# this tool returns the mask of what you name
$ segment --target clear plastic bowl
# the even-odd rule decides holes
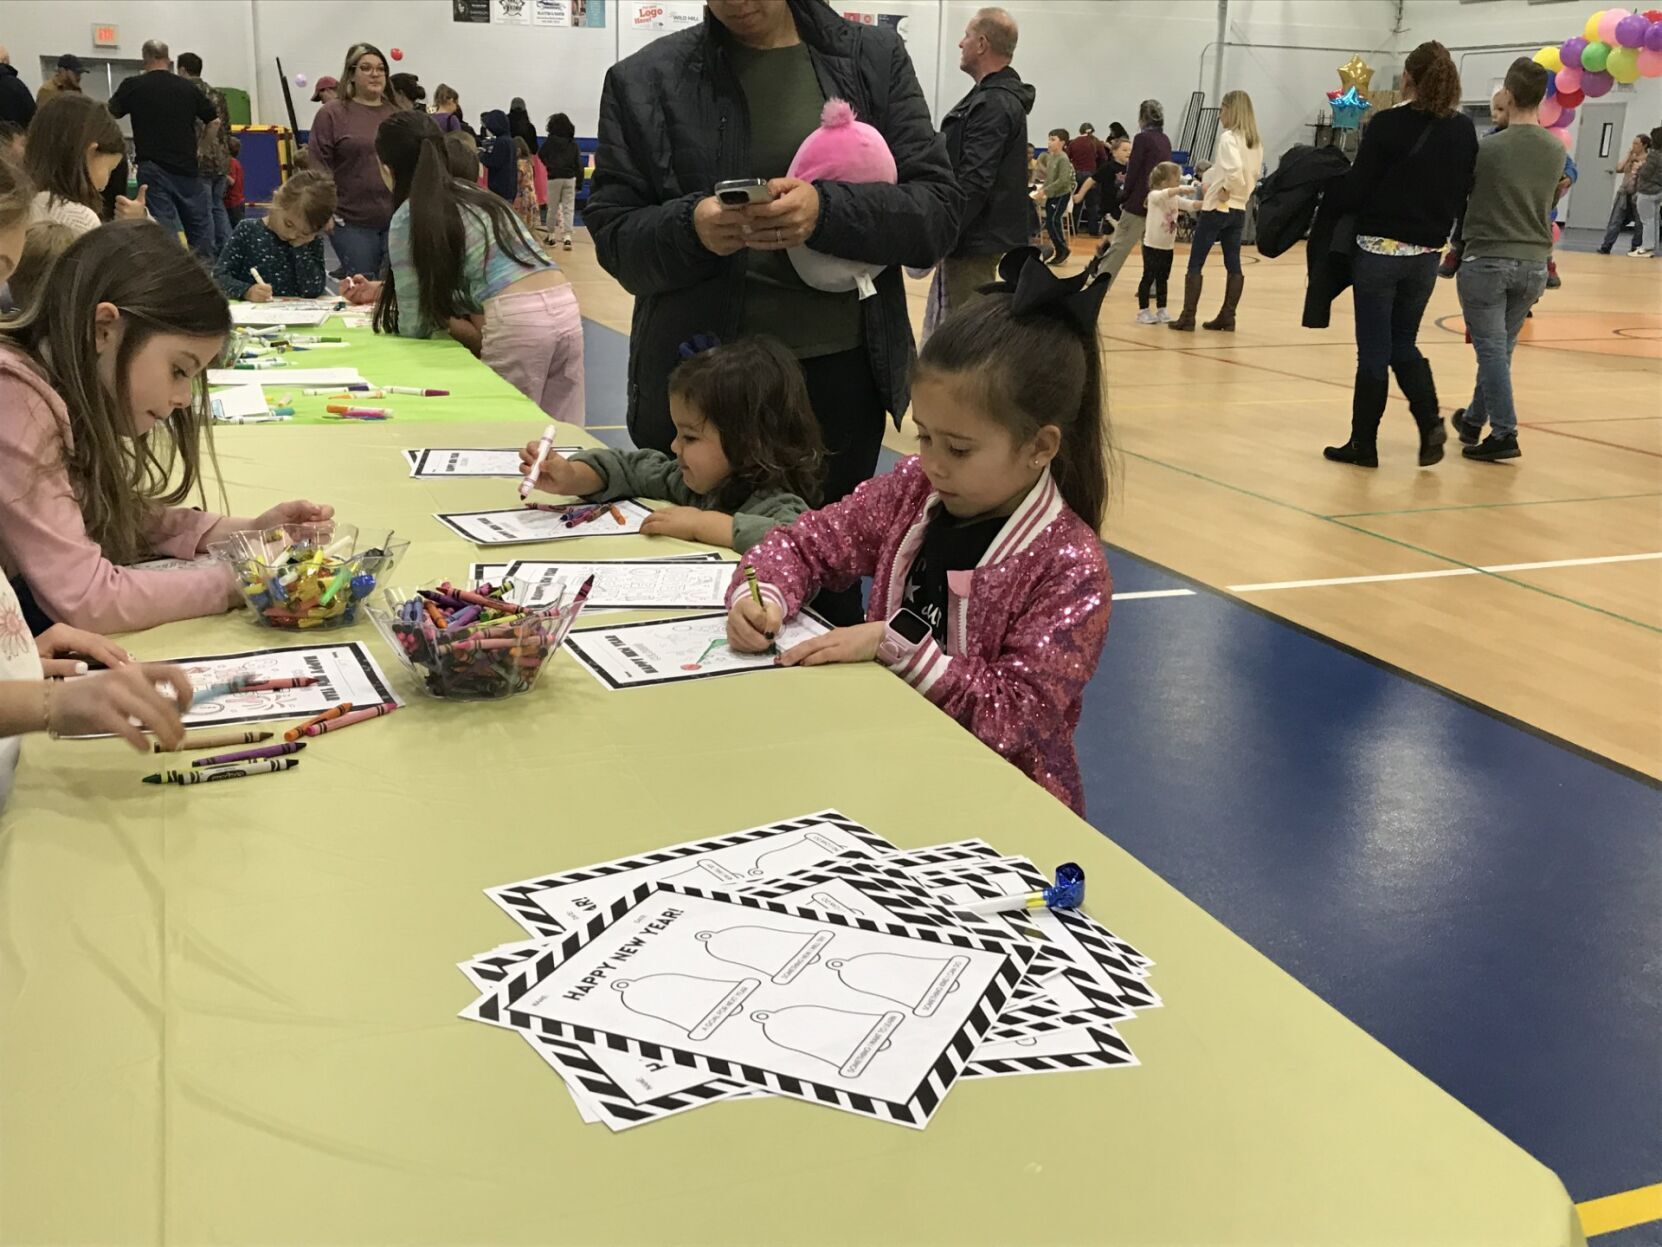
[[[529,609],[488,622],[476,622],[457,629],[441,630],[421,605],[423,592],[440,592],[437,584],[418,588],[385,589],[380,601],[364,607],[414,688],[433,698],[469,700],[503,699],[530,691],[561,644],[581,607],[557,609]]]
[[[366,540],[355,525],[330,522],[291,524],[272,529],[238,531],[209,546],[209,552],[229,565],[257,624],[283,630],[333,629],[357,623],[360,607],[398,563],[410,544],[388,532]]]

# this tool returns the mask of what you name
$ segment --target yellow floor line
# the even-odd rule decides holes
[[[1576,1204],[1584,1233],[1588,1238],[1629,1228],[1649,1222],[1662,1220],[1662,1182],[1632,1190]]]

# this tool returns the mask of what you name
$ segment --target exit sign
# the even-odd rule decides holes
[[[111,24],[94,24],[92,28],[92,46],[103,48],[117,48],[119,44],[118,26]]]

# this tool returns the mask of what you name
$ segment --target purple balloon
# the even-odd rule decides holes
[[[1619,20],[1615,32],[1617,45],[1634,49],[1642,46],[1648,29],[1651,24],[1642,14],[1631,14]]]
[[[1588,41],[1583,37],[1578,35],[1564,42],[1560,48],[1560,54],[1563,65],[1567,67],[1579,69],[1581,65],[1581,57]]]
[[[1645,34],[1644,45],[1647,50],[1658,52],[1662,52],[1662,20],[1650,24]]]
[[[1607,71],[1584,73],[1581,88],[1585,96],[1592,98],[1602,97],[1610,91],[1614,84],[1614,79]]]
[[[1575,120],[1577,110],[1573,107],[1561,108],[1560,115],[1549,128],[1559,129],[1566,128]]]

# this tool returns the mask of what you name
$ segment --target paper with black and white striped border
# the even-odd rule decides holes
[[[680,844],[634,856],[485,889],[487,896],[534,936],[551,938],[581,924],[611,901],[645,881],[679,877],[680,882],[694,877],[729,886],[759,880],[850,852],[877,855],[893,851],[895,846],[833,809],[717,837]]]
[[[983,1044],[962,1073],[968,1079],[1052,1072],[1071,1072],[1099,1068],[1123,1068],[1141,1064],[1112,1026],[1074,1026],[1045,1035]]]
[[[879,922],[799,909],[743,894],[649,882],[631,891],[464,1011],[464,1017],[583,1044],[619,1042],[639,1055],[697,1065],[715,1076],[881,1120],[921,1128],[926,1125],[1035,955],[1028,945],[985,941],[950,928]],[[753,929],[764,914],[772,924],[764,931],[799,950],[771,967],[718,955],[708,947],[716,935]],[[843,967],[864,955],[890,958],[871,968],[930,980],[921,993],[883,996],[844,978]],[[672,974],[676,980],[653,985],[659,1000],[639,1000],[641,984]],[[743,1008],[756,1029],[720,1029]],[[727,963],[720,979],[686,972],[688,966],[705,971],[706,963]],[[924,962],[920,968],[895,966],[895,960]],[[808,975],[818,961],[828,974]],[[806,1008],[813,1014],[781,1015]],[[678,924],[679,934],[660,940]]]

